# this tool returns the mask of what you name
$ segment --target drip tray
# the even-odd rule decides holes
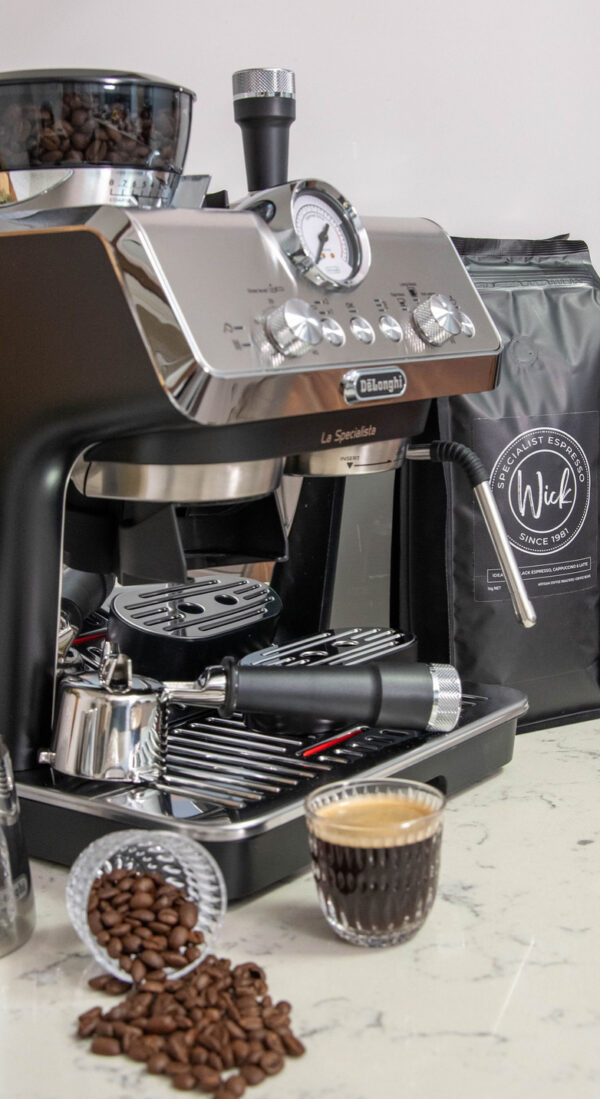
[[[511,688],[465,684],[461,720],[453,733],[438,734],[358,727],[300,736],[249,730],[242,717],[224,720],[212,712],[177,708],[170,723],[165,774],[161,782],[150,787],[111,785],[61,778],[46,768],[17,777],[29,855],[69,865],[89,841],[117,828],[175,828],[204,844],[216,858],[224,873],[230,899],[243,897],[271,885],[309,865],[303,810],[304,797],[314,788],[326,783],[358,777],[404,775],[434,784],[450,796],[494,773],[512,758],[517,720],[528,709],[525,696]]]

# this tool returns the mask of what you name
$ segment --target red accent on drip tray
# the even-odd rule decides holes
[[[363,733],[365,731],[361,726],[356,729],[343,733],[336,737],[312,746],[301,753],[303,758],[309,757],[326,750],[355,737]]]

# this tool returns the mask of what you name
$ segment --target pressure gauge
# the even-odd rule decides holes
[[[360,284],[370,268],[371,254],[368,236],[355,209],[337,189],[322,181],[300,180],[251,194],[234,206],[240,210],[253,210],[263,218],[280,247],[299,273],[315,285],[330,289],[350,289]]]
[[[318,285],[343,288],[354,287],[362,281],[370,266],[370,248],[367,235],[354,208],[336,189],[321,181],[300,181],[295,186],[291,199],[291,215],[298,246],[288,254],[306,278]]]

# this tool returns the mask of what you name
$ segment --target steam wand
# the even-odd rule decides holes
[[[435,441],[424,445],[408,445],[405,456],[412,460],[429,460],[441,462],[454,462],[460,465],[469,477],[475,498],[479,507],[503,573],[516,617],[526,629],[534,626],[537,620],[537,614],[528,595],[505,530],[504,524],[490,488],[488,472],[476,454],[466,446],[454,442]]]

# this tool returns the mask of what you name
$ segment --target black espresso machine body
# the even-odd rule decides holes
[[[396,469],[424,427],[431,398],[494,387],[500,340],[446,233],[429,220],[361,219],[337,190],[315,179],[285,183],[281,147],[260,187],[230,210],[206,194],[206,177],[180,178],[181,165],[168,162],[163,101],[161,141],[147,129],[143,138],[160,149],[160,171],[128,162],[137,114],[128,131],[121,106],[162,83],[132,75],[52,74],[69,105],[70,131],[51,116],[26,165],[2,152],[12,190],[0,216],[0,327],[2,332],[3,422],[0,444],[2,658],[0,692],[3,735],[13,756],[30,854],[68,864],[95,835],[125,826],[178,828],[207,844],[222,864],[231,896],[244,895],[275,881],[307,863],[301,800],[310,787],[343,775],[405,772],[456,790],[492,772],[511,758],[516,720],[527,704],[519,692],[476,687],[465,692],[459,726],[444,735],[362,728],[309,735],[251,730],[240,714],[226,725],[212,710],[173,707],[166,748],[180,760],[151,784],[93,782],[57,773],[48,763],[57,693],[57,652],[62,570],[65,560],[91,572],[116,572],[121,582],[183,584],[191,568],[269,557],[235,548],[240,512],[274,495],[286,477],[322,478],[327,487],[344,476]],[[80,93],[98,85],[105,108],[109,89],[120,91],[119,109],[96,119],[94,164],[71,159],[75,111],[94,115],[94,98]],[[275,143],[291,119],[288,92],[265,96],[252,85],[252,72],[238,78],[237,119],[243,126],[253,110],[277,118]],[[221,557],[217,541],[198,550],[196,529],[225,510],[227,533]],[[300,601],[292,525],[290,565],[280,544],[282,592]],[[49,85],[46,73],[0,80],[11,107],[15,87]],[[303,649],[328,663],[331,632],[305,643]],[[94,205],[81,181],[90,168],[106,200]],[[172,120],[180,124],[185,90],[171,87]],[[197,776],[180,762],[190,742],[200,753]],[[23,189],[28,172],[45,174],[39,191]],[[68,151],[61,162],[42,159],[67,140]],[[254,775],[252,790],[243,778],[245,761]],[[93,646],[82,646],[83,659],[94,664]],[[51,187],[45,177],[53,170],[62,174]],[[28,121],[41,111],[34,95]]]

